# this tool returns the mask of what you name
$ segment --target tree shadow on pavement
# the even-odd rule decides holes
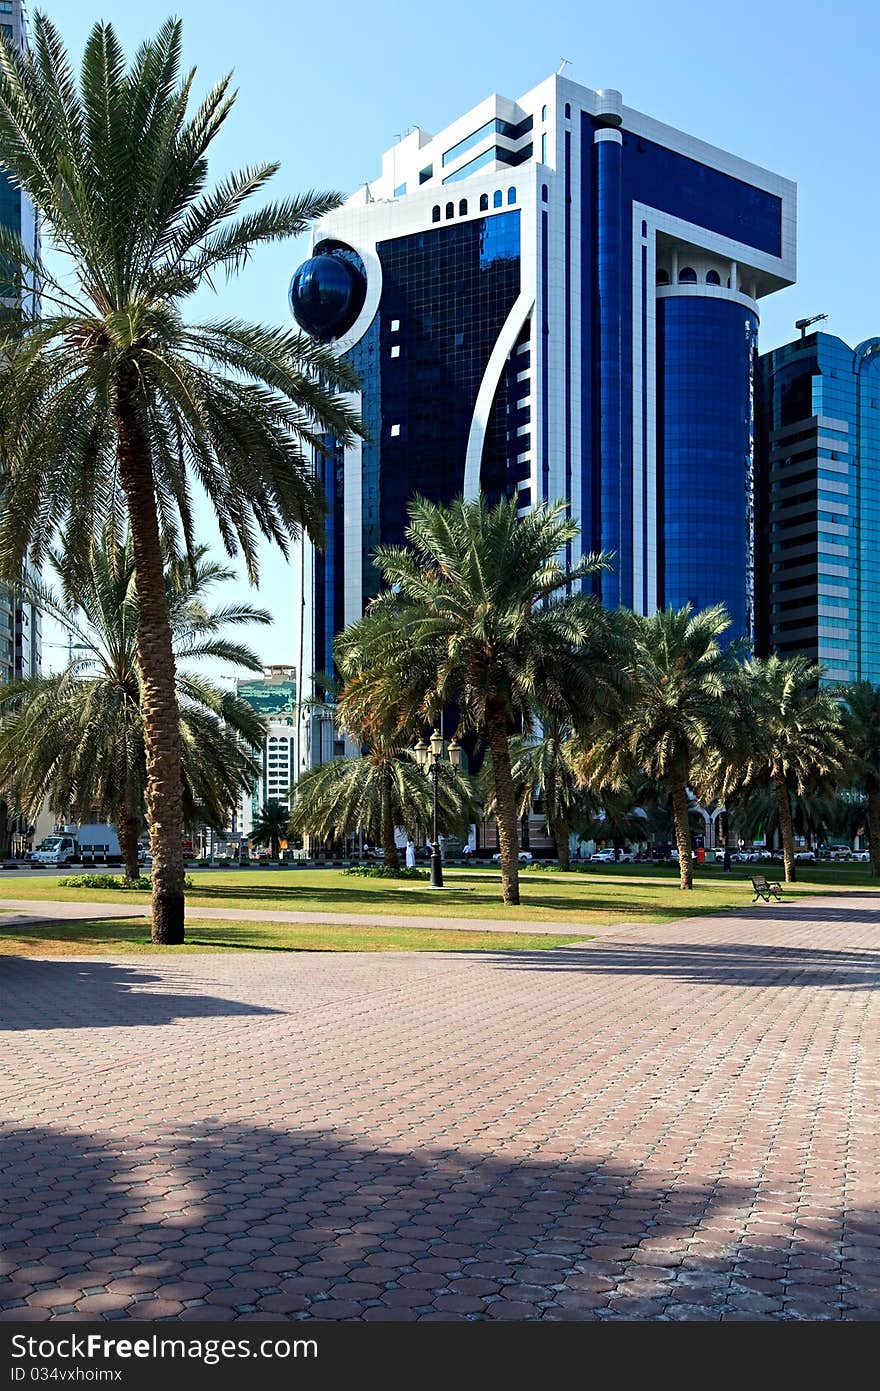
[[[181,1019],[267,1015],[279,1012],[264,1006],[207,995],[189,976],[176,977],[167,968],[160,976],[140,967],[85,958],[75,960],[4,957],[0,954],[0,1030],[17,1031],[40,1029],[155,1026]]]
[[[430,1147],[408,1152],[365,1145],[334,1129],[292,1130],[230,1124],[193,1126],[132,1137],[39,1127],[4,1130],[2,1178],[7,1207],[0,1299],[4,1319],[452,1319],[608,1319],[877,1318],[880,1257],[876,1214],[824,1212],[771,1219],[760,1210],[759,1182],[704,1184],[588,1158],[573,1160],[552,1152],[544,1159],[509,1160],[485,1150]]]
[[[836,950],[795,946],[763,945],[752,943],[648,942],[636,944],[609,944],[597,940],[580,947],[562,947],[544,952],[525,951],[494,956],[495,964],[505,969],[657,976],[664,976],[697,984],[764,987],[789,986],[853,991],[877,989],[880,984],[880,951]]]

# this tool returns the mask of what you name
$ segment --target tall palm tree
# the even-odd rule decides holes
[[[682,891],[693,888],[688,790],[696,770],[711,746],[724,741],[731,716],[726,698],[733,678],[733,659],[721,642],[731,620],[721,604],[695,613],[688,604],[679,610],[667,609],[646,618],[633,616],[634,647],[633,676],[638,686],[635,696],[615,719],[602,722],[583,737],[582,776],[587,783],[621,788],[637,769],[667,787],[672,808]]]
[[[844,700],[844,722],[846,743],[852,757],[857,786],[864,790],[866,801],[866,814],[872,876],[880,877],[880,689],[867,681],[860,681],[842,688],[838,694]]]
[[[530,735],[537,702],[547,713],[571,722],[612,699],[617,673],[610,658],[615,623],[593,595],[580,592],[580,581],[610,564],[607,556],[588,556],[569,571],[559,561],[580,531],[562,503],[539,507],[520,519],[515,499],[492,506],[482,497],[441,506],[416,498],[411,503],[404,547],[379,547],[374,558],[387,588],[337,641],[337,664],[346,682],[346,702],[361,727],[385,724],[391,732],[409,729],[414,718],[429,724],[444,707],[457,707],[461,733],[472,729],[485,739],[492,757],[493,794],[498,827],[504,903],[519,903],[517,809],[508,738],[511,728]]]
[[[271,857],[275,860],[280,860],[280,843],[287,835],[290,818],[290,812],[287,805],[274,798],[266,799],[262,809],[254,819],[250,839],[253,844],[269,846]]]
[[[762,785],[775,792],[779,829],[782,841],[786,883],[796,881],[792,795],[812,790],[832,790],[845,773],[847,760],[843,720],[836,693],[819,687],[825,668],[802,657],[782,658],[775,654],[764,660],[756,659],[746,664],[743,672],[750,711],[750,750],[741,768],[742,785],[748,790]]]
[[[61,674],[29,678],[0,689],[0,784],[10,788],[16,803],[30,818],[36,815],[47,797],[53,809],[87,820],[96,807],[107,813],[116,826],[128,878],[138,875],[137,846],[143,824],[147,778],[146,737],[143,707],[144,685],[136,658],[140,603],[132,539],[119,544],[110,533],[78,561],[51,551],[50,563],[61,583],[61,593],[33,581],[25,592],[70,635],[76,654]],[[207,608],[204,595],[211,586],[232,578],[232,570],[206,559],[206,547],[197,547],[190,566],[174,559],[165,565],[163,588],[172,634],[182,762],[182,803],[188,819],[196,814],[221,829],[241,792],[250,790],[257,767],[248,749],[261,741],[265,725],[249,704],[177,662],[210,658],[259,672],[262,663],[252,651],[224,635],[227,627],[270,622],[268,613],[245,606]]]
[[[332,760],[302,776],[293,790],[294,803],[290,823],[292,831],[331,841],[359,832],[382,847],[385,866],[398,870],[399,858],[394,832],[397,825],[405,828],[411,836],[432,821],[432,791],[413,754],[392,741],[379,740],[361,756]],[[438,787],[438,821],[440,831],[446,834],[462,832],[478,815],[469,782],[449,765],[440,764]]]
[[[129,66],[112,25],[96,23],[86,44],[78,83],[59,35],[45,15],[36,14],[31,50],[23,54],[0,42],[0,143],[3,166],[35,203],[45,237],[67,268],[58,277],[30,258],[10,232],[0,234],[0,258],[21,270],[22,290],[36,281],[45,311],[36,321],[19,312],[7,319],[0,401],[0,566],[15,579],[26,551],[38,563],[60,528],[73,554],[86,550],[96,529],[128,513],[140,585],[138,645],[147,764],[146,802],[153,857],[153,940],[180,943],[184,932],[180,740],[171,628],[163,579],[163,535],[194,549],[193,481],[208,493],[228,553],[243,552],[250,578],[256,578],[259,532],[285,549],[302,525],[319,540],[325,503],[304,454],[323,433],[347,440],[356,426],[351,409],[338,393],[352,387],[354,378],[327,350],[296,334],[224,318],[197,325],[186,322],[185,301],[201,287],[241,268],[259,246],[301,233],[310,221],[337,205],[337,195],[311,193],[236,216],[248,197],[261,191],[278,166],[258,164],[207,187],[207,155],[235,103],[228,76],[217,84],[194,112],[187,114],[195,74],[181,75],[181,24],[172,20],[142,46]]]
[[[511,774],[519,817],[529,816],[536,794],[541,796],[548,833],[553,837],[560,869],[570,869],[570,834],[574,823],[583,810],[585,794],[579,785],[575,752],[575,740],[572,727],[549,715],[542,720],[540,735],[531,740],[511,739]],[[495,809],[490,800],[487,811]]]

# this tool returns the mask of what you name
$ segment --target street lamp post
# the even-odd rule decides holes
[[[430,888],[444,888],[438,826],[438,802],[439,772],[444,743],[442,735],[435,729],[432,733],[428,742],[421,738],[415,746],[414,753],[419,767],[432,781],[433,825],[433,834],[430,873]],[[460,767],[462,750],[454,736],[447,750],[453,770]]]

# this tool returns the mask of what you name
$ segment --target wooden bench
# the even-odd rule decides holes
[[[777,901],[781,901],[783,896],[781,883],[768,881],[764,875],[756,875],[751,877],[751,881],[754,892],[753,904],[760,899],[769,903],[772,895]]]

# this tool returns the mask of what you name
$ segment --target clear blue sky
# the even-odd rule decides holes
[[[880,332],[880,301],[876,263],[880,206],[877,149],[877,56],[880,51],[880,9],[868,0],[742,0],[721,9],[691,0],[619,0],[615,3],[508,0],[450,0],[431,8],[395,0],[267,0],[239,7],[206,0],[58,0],[44,4],[76,56],[96,18],[113,21],[128,51],[172,13],[183,18],[186,62],[199,68],[199,91],[233,68],[240,100],[216,146],[214,174],[257,160],[281,160],[277,194],[324,187],[347,192],[379,173],[381,154],[410,125],[436,131],[495,90],[515,98],[554,71],[563,57],[572,61],[566,75],[588,86],[619,88],[626,104],[797,181],[799,187],[798,284],[762,302],[761,350],[791,339],[795,318],[823,311],[831,316],[824,327],[852,344]],[[288,280],[302,256],[294,245],[265,250],[236,281],[219,289],[224,311],[286,324]],[[293,660],[292,579],[281,557],[267,549],[258,601],[274,613],[276,624],[253,637],[266,661]],[[209,295],[193,304],[193,313],[206,316],[217,311]],[[204,540],[217,536],[204,508]]]

